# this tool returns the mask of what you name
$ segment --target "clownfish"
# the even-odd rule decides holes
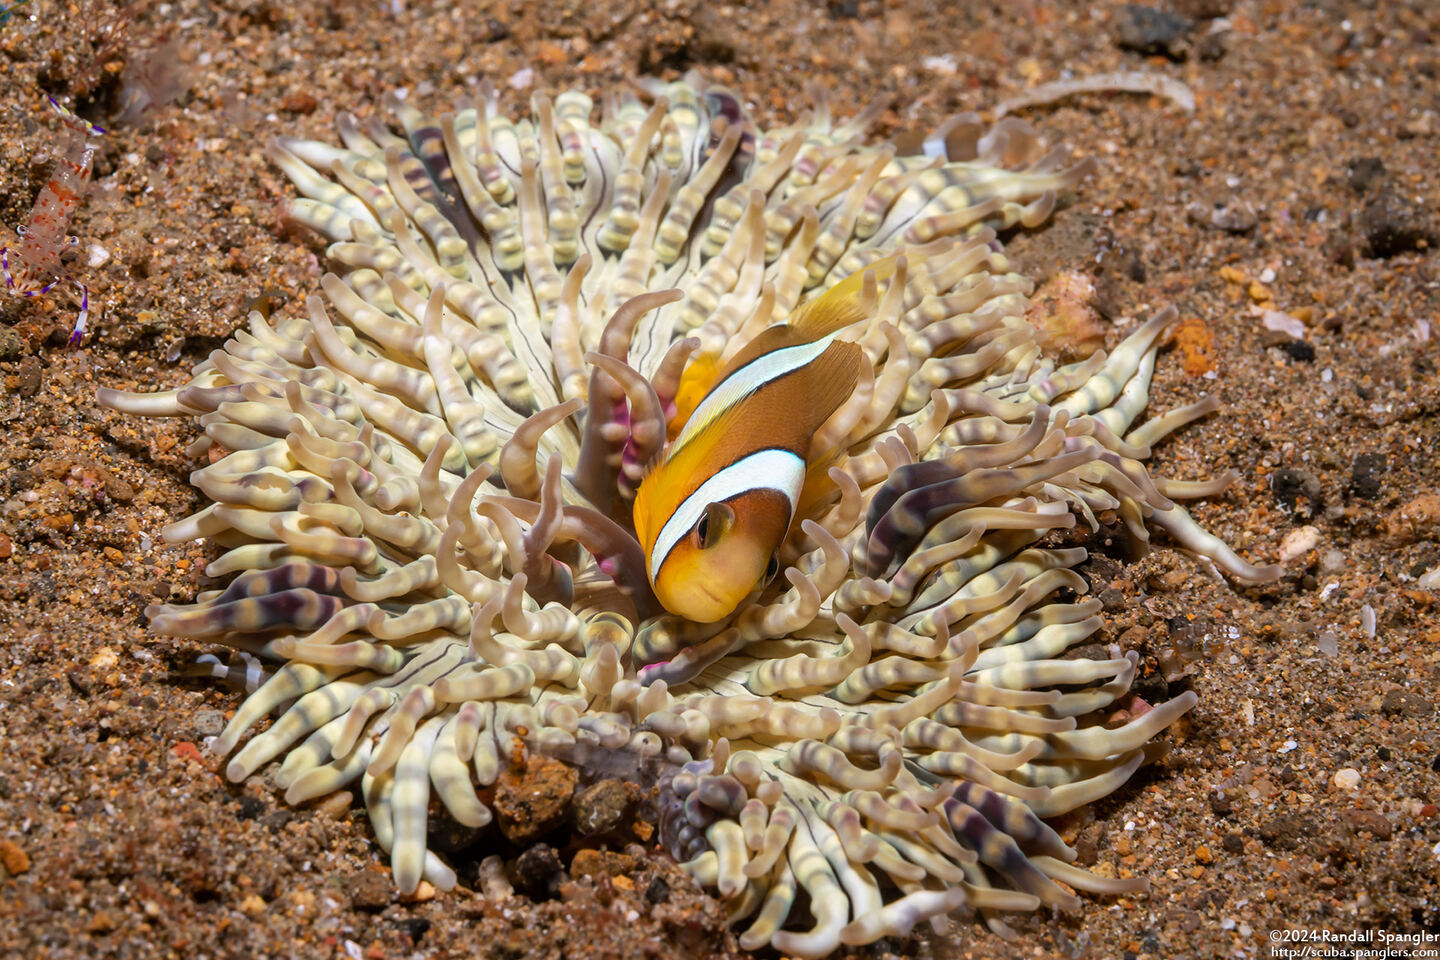
[[[637,490],[633,511],[636,534],[644,553],[649,581],[658,600],[670,612],[700,624],[721,620],[778,573],[779,550],[795,517],[812,461],[811,438],[855,389],[864,355],[859,344],[835,340],[836,333],[866,317],[862,304],[863,273],[846,279],[818,298],[799,305],[786,322],[763,329],[724,366]],[[894,272],[893,258],[869,267],[883,279]]]

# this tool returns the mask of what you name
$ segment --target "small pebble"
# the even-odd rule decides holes
[[[1350,490],[1358,498],[1364,500],[1374,499],[1381,491],[1382,478],[1387,471],[1386,458],[1381,454],[1361,454],[1352,462],[1350,482]]]
[[[323,799],[316,806],[316,812],[327,819],[339,820],[345,817],[353,804],[354,798],[350,791],[342,790],[334,793]]]
[[[922,65],[931,72],[944,76],[953,76],[957,71],[957,61],[952,53],[939,56],[927,56],[922,59]]]
[[[555,848],[548,844],[540,843],[525,849],[513,864],[511,873],[516,889],[533,900],[549,899],[555,895],[566,878],[565,868]]]
[[[482,894],[487,900],[496,901],[504,900],[513,895],[514,890],[505,873],[504,862],[499,855],[489,855],[481,861],[479,871],[479,883]]]
[[[201,737],[210,736],[217,736],[223,731],[225,724],[223,715],[219,710],[211,709],[197,711],[194,716],[193,727],[196,734]]]
[[[1356,769],[1347,767],[1341,769],[1334,774],[1333,783],[1339,790],[1352,791],[1358,787],[1361,779],[1361,773]]]
[[[1144,54],[1157,54],[1173,59],[1183,59],[1185,54],[1184,39],[1194,26],[1193,21],[1166,10],[1139,4],[1131,4],[1120,8],[1112,17],[1111,32],[1115,44],[1122,49]]]
[[[1388,189],[1384,189],[1364,207],[1359,217],[1359,228],[1364,241],[1364,252],[1367,256],[1384,259],[1404,253],[1425,250],[1435,242],[1438,233],[1433,217],[1425,206],[1402,194]]]
[[[645,898],[652,904],[664,903],[668,901],[671,893],[671,889],[668,883],[661,877],[657,876],[652,878],[645,891]]]
[[[1185,209],[1190,219],[1200,226],[1230,233],[1244,233],[1254,228],[1258,221],[1257,213],[1246,201],[1237,198],[1215,199],[1209,203],[1193,202],[1187,205]]]
[[[0,840],[0,862],[11,876],[15,876],[28,872],[31,867],[31,862],[27,853],[17,844],[10,839]]]
[[[1290,340],[1280,346],[1291,359],[1299,362],[1312,363],[1315,359],[1315,347],[1306,340]]]
[[[1373,639],[1376,635],[1376,631],[1377,623],[1375,610],[1368,604],[1361,607],[1361,623],[1362,629],[1366,636]]]
[[[1306,332],[1303,322],[1287,313],[1275,310],[1265,310],[1262,315],[1262,324],[1268,330],[1280,332],[1298,340],[1304,339]]]
[[[307,91],[291,91],[282,98],[280,105],[282,109],[296,113],[308,115],[316,110],[318,106],[318,101],[316,97]]]
[[[535,756],[522,767],[508,767],[496,782],[494,806],[499,828],[506,838],[516,844],[528,843],[558,826],[568,813],[577,778],[575,769],[548,757]]]
[[[628,795],[623,783],[613,779],[604,779],[577,793],[572,802],[571,818],[578,832],[587,836],[616,829],[623,822],[625,813],[630,804]]]
[[[1385,528],[1388,535],[1402,544],[1432,539],[1440,535],[1440,493],[1423,493],[1390,512],[1385,521]]]
[[[16,375],[16,392],[23,398],[33,397],[39,392],[43,378],[43,369],[38,359],[34,356],[26,356],[20,362]]]
[[[1341,813],[1341,818],[1343,822],[1356,832],[1369,832],[1376,840],[1383,841],[1388,840],[1393,836],[1394,828],[1390,821],[1382,814],[1373,810],[1346,810]]]
[[[404,902],[415,903],[426,902],[433,899],[437,896],[437,889],[429,882],[422,879],[413,893],[402,898]]]
[[[599,850],[587,849],[576,852],[570,867],[571,876],[578,878],[585,876],[598,877],[602,875],[613,876],[623,875],[634,870],[635,866],[634,859],[626,854]]]
[[[1422,696],[1411,691],[1396,689],[1387,692],[1382,699],[1380,708],[1382,713],[1387,716],[1428,716],[1432,710],[1432,704]]]
[[[1312,525],[1306,525],[1291,531],[1283,540],[1280,549],[1280,558],[1283,563],[1288,563],[1308,553],[1316,547],[1320,539],[1320,531]]]
[[[357,910],[372,912],[378,912],[385,909],[393,902],[395,895],[394,886],[389,873],[376,870],[367,870],[350,877],[344,884],[344,891],[350,898],[352,906]]]

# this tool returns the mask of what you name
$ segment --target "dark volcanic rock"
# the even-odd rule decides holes
[[[511,873],[516,890],[534,900],[550,899],[567,877],[558,853],[553,846],[541,843],[526,850],[514,861]]]
[[[1367,256],[1384,259],[1403,253],[1427,249],[1436,242],[1436,230],[1432,217],[1418,205],[1409,199],[1387,189],[1365,206],[1359,218],[1359,228],[1363,244],[1363,253]]]
[[[1138,4],[1126,6],[1117,11],[1111,24],[1112,37],[1119,48],[1145,54],[1158,54],[1177,60],[1184,59],[1186,52],[1185,39],[1195,25],[1190,19],[1164,10]]]

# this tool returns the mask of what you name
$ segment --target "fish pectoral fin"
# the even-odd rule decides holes
[[[812,458],[807,467],[804,481],[791,525],[791,530],[795,530],[803,519],[812,518],[828,505],[838,490],[836,483],[829,476],[829,470],[839,462],[843,454],[841,450],[832,450],[824,453],[816,459],[812,453]]]
[[[780,554],[778,549],[773,551],[770,557],[764,574],[760,582],[761,588],[768,587],[778,573],[780,568]]]
[[[667,423],[667,436],[672,441],[678,437],[696,408],[719,380],[722,368],[718,357],[707,354],[694,356],[684,369],[674,399],[675,411]]]
[[[862,297],[865,273],[873,273],[877,284],[894,276],[900,254],[894,254],[869,265],[863,270],[851,275],[816,298],[803,302],[792,312],[788,324],[798,340],[808,342],[818,340],[867,318]]]

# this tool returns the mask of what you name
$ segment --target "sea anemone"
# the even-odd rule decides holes
[[[1090,168],[1043,151],[1025,123],[957,117],[910,157],[862,140],[872,114],[837,121],[823,104],[787,128],[759,131],[733,93],[691,78],[610,103],[597,127],[586,94],[534,98],[532,120],[503,118],[492,93],[435,119],[392,96],[399,130],[340,117],[341,146],[278,138],[269,154],[306,198],[289,203],[289,216],[329,237],[335,268],[300,317],[257,313],[178,390],[146,395],[102,391],[103,403],[138,415],[198,417],[205,433],[190,452],[212,460],[191,479],[214,503],[164,531],[170,543],[203,538],[221,550],[205,571],[226,587],[147,611],[156,632],[218,643],[274,666],[212,746],[236,782],[283,756],[276,778],[292,804],[323,796],[357,779],[400,890],[453,886],[457,875],[426,843],[432,794],[461,825],[484,826],[492,816],[476,789],[494,783],[518,745],[569,759],[623,751],[659,765],[660,838],[698,881],[727,900],[743,946],[814,957],[970,912],[1004,933],[998,912],[1077,905],[1072,889],[1107,894],[1144,889],[1144,879],[1101,879],[1072,865],[1075,855],[1045,820],[1110,794],[1159,750],[1152,740],[1196,702],[1190,691],[1112,728],[1101,720],[1129,690],[1139,658],[1112,646],[1106,659],[1066,658],[1102,624],[1077,565],[1087,556],[1070,527],[1117,518],[1141,542],[1153,524],[1240,579],[1272,579],[1197,526],[1176,500],[1215,493],[1226,484],[1157,480],[1142,465],[1153,443],[1216,406],[1205,400],[1138,425],[1169,310],[1141,325],[1116,348],[1064,366],[1044,358],[1026,314],[1031,281],[1011,270],[995,231],[1039,224]],[[655,603],[629,519],[635,488],[665,442],[687,368],[720,363],[802,301],[900,251],[892,280],[864,279],[867,318],[845,333],[869,358],[854,394],[823,427],[816,447],[838,449],[830,493],[809,504],[781,547],[782,577],[718,624],[685,623]]]

